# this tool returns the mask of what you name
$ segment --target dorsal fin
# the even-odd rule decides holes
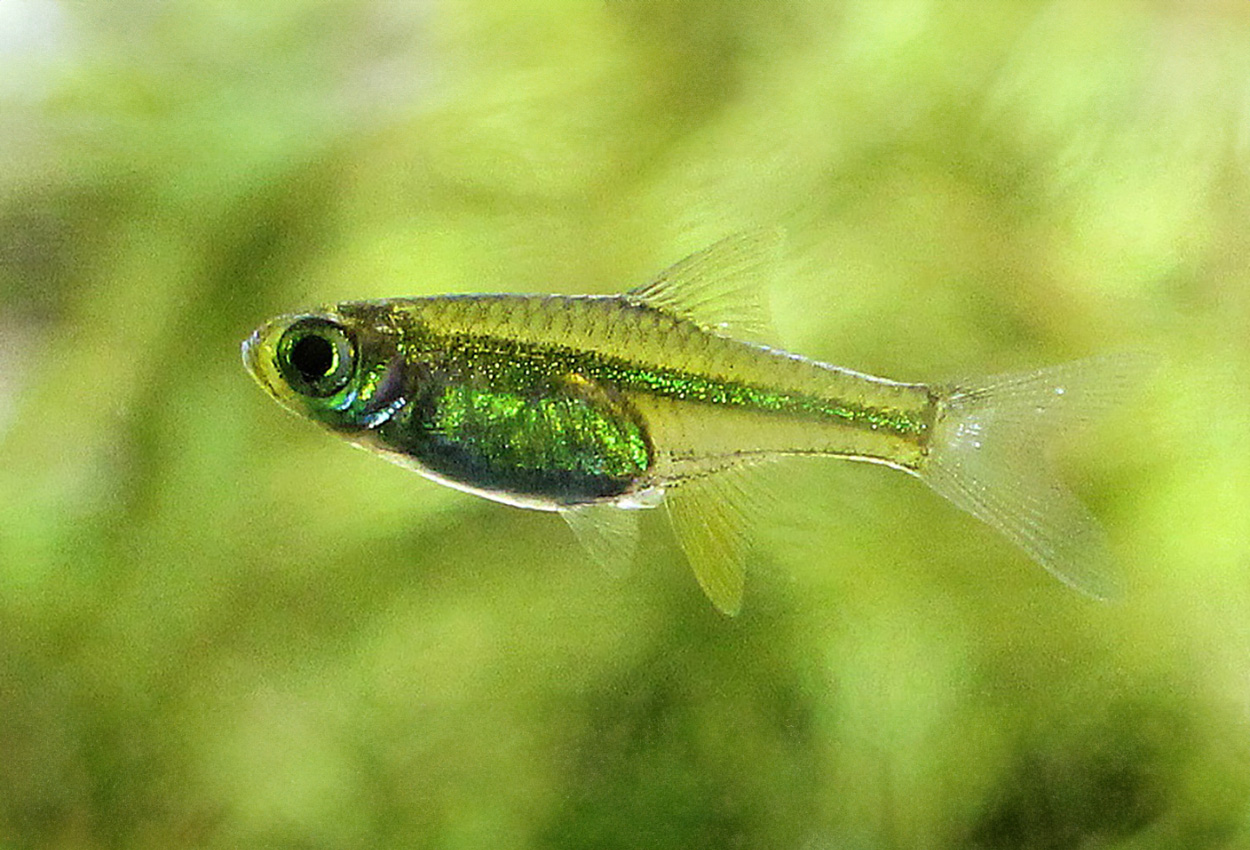
[[[651,282],[625,293],[626,300],[643,304],[693,322],[712,333],[761,342],[772,333],[763,286],[769,272],[776,268],[784,239],[784,231],[780,226],[737,233],[685,258],[662,272]]]

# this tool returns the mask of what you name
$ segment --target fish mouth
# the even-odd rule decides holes
[[[241,354],[244,367],[253,378],[271,395],[277,398],[279,394],[271,376],[263,361],[264,341],[269,335],[273,326],[271,322],[258,328],[241,343]]]
[[[262,371],[260,364],[261,333],[264,328],[258,328],[241,343],[241,354],[245,369],[259,381],[262,377]]]
[[[241,343],[241,353],[244,366],[251,374],[256,374],[257,370],[257,360],[256,349],[259,344],[260,334],[259,329],[255,331]]]

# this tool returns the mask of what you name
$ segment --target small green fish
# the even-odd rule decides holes
[[[1132,366],[1115,357],[954,385],[903,383],[865,375],[752,342],[767,326],[758,284],[778,246],[780,234],[765,230],[733,236],[680,262],[644,286],[616,296],[459,295],[341,303],[318,311],[278,317],[258,328],[242,346],[248,372],[282,405],[351,441],[441,483],[506,504],[560,513],[595,559],[612,568],[632,558],[637,509],[664,505],[701,588],[720,611],[733,615],[741,606],[748,539],[743,472],[784,455],[821,455],[883,464],[915,475],[948,500],[1001,531],[1064,583],[1099,599],[1112,595],[1107,548],[1095,520],[1046,468],[1042,450],[1052,437],[1090,418],[1119,394]]]

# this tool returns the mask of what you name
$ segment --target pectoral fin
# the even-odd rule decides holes
[[[594,503],[562,509],[560,513],[589,557],[613,575],[619,577],[625,575],[632,563],[637,546],[638,528],[637,511],[624,509],[608,503]]]

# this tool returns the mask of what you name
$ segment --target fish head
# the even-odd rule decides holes
[[[242,344],[242,357],[246,369],[267,393],[288,410],[346,435],[375,427],[406,404],[408,392],[407,374],[398,327],[364,321],[337,308],[322,311],[279,316],[258,327]]]

